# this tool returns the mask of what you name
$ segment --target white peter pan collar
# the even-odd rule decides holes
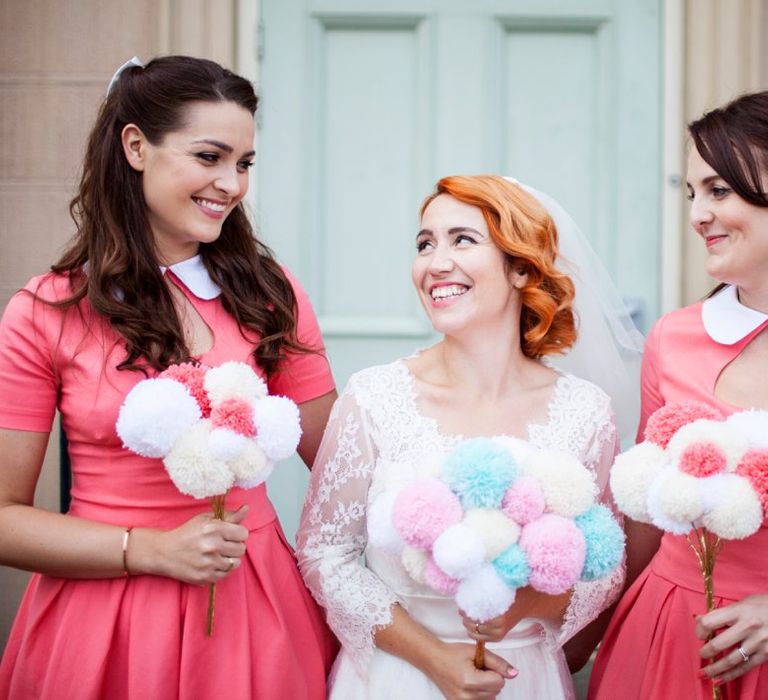
[[[191,258],[174,264],[170,266],[159,266],[163,275],[168,270],[172,271],[194,295],[203,300],[210,300],[218,297],[221,293],[221,289],[211,278],[203,263],[201,256],[199,254]]]
[[[733,285],[728,285],[716,294],[705,300],[702,307],[702,321],[707,334],[715,341],[721,344],[730,345],[737,343],[765,322],[768,318],[768,314],[747,307],[740,303],[737,293],[737,288]]]

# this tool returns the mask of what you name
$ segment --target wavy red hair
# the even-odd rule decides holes
[[[555,267],[558,244],[558,234],[554,222],[547,211],[536,198],[517,184],[498,176],[479,175],[475,176],[449,176],[439,180],[433,193],[426,198],[421,208],[422,215],[431,201],[441,194],[447,194],[462,202],[480,208],[494,244],[505,253],[508,265],[523,269],[529,275],[526,284],[522,290],[521,333],[523,353],[534,359],[549,354],[563,353],[572,346],[577,337],[576,324],[572,308],[574,289],[573,280]]]

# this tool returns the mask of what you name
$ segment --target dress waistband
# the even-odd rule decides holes
[[[212,512],[209,500],[183,497],[179,493],[179,499],[167,504],[152,503],[145,505],[133,503],[125,504],[95,502],[76,497],[74,493],[68,514],[93,521],[122,526],[172,529],[179,526],[196,515]],[[249,511],[243,522],[244,526],[250,530],[256,530],[275,520],[276,514],[273,506],[268,497],[264,484],[254,488],[245,490],[237,488],[230,490],[226,496],[225,507],[228,511],[235,511],[243,505],[249,505]]]
[[[757,533],[743,540],[723,540],[721,549],[717,556],[714,571],[714,592],[716,597],[737,601],[749,595],[765,592],[766,584],[765,556],[768,551],[768,528],[762,527]],[[677,536],[666,533],[662,538],[660,547],[651,563],[653,573],[677,585],[704,594],[704,583],[697,559],[685,536]]]

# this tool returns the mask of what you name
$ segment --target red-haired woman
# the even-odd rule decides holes
[[[323,607],[343,647],[332,675],[331,698],[527,698],[573,698],[573,688],[560,645],[607,606],[621,587],[622,574],[556,597],[520,588],[515,603],[501,616],[482,624],[461,615],[453,597],[441,596],[409,578],[400,560],[366,541],[366,508],[388,488],[413,478],[415,465],[431,462],[467,437],[508,435],[569,452],[595,471],[602,491],[618,443],[610,399],[597,385],[551,368],[543,359],[569,350],[577,336],[573,309],[574,283],[558,266],[558,230],[542,201],[516,182],[493,176],[444,177],[423,204],[411,275],[417,294],[435,330],[444,336],[437,344],[410,357],[354,374],[336,405],[316,461],[299,535],[299,563],[310,589]],[[474,640],[487,642],[486,670],[473,667]]]
[[[124,398],[135,384],[175,363],[196,361],[212,367],[232,360],[251,364],[267,382],[271,392],[287,395],[299,404],[304,433],[298,450],[309,465],[314,457],[335,392],[314,314],[304,292],[254,237],[242,204],[253,159],[254,114],[258,102],[250,82],[212,62],[178,55],[125,66],[111,85],[91,133],[78,194],[71,205],[78,233],[51,272],[36,278],[10,300],[0,326],[0,563],[34,572],[0,663],[0,697],[13,699],[256,698],[325,698],[325,676],[337,648],[319,610],[304,586],[264,487],[230,490],[224,520],[214,520],[206,503],[178,492],[159,460],[137,456],[123,447],[114,427]],[[73,476],[72,501],[67,515],[32,507],[35,488],[57,408],[68,437]],[[207,583],[217,583],[215,634],[206,638]]]

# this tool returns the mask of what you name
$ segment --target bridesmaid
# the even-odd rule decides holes
[[[213,520],[207,503],[181,494],[172,484],[159,460],[136,456],[123,448],[115,430],[118,409],[130,388],[174,363],[198,361],[212,367],[231,360],[249,363],[267,382],[270,390],[298,402],[304,432],[298,452],[311,465],[335,392],[315,317],[304,291],[254,236],[242,205],[253,160],[254,114],[258,102],[251,83],[210,61],[169,55],[142,65],[137,61],[124,65],[113,80],[90,136],[79,190],[71,206],[78,232],[60,261],[11,299],[0,325],[0,563],[34,572],[0,664],[0,697],[13,699],[184,698],[324,699],[326,676],[337,646],[301,578],[264,487],[229,491],[225,520]],[[68,436],[73,475],[72,504],[68,514],[49,513],[33,506],[33,497],[56,409]],[[217,582],[215,633],[206,638],[207,583]]]
[[[664,404],[686,400],[703,401],[727,413],[747,408],[768,409],[768,135],[768,91],[744,96],[708,113],[688,126],[693,141],[687,166],[691,224],[707,248],[706,272],[721,283],[705,300],[666,315],[658,321],[647,339],[642,375],[642,413],[637,439],[642,439],[647,417]],[[624,595],[610,623],[591,676],[590,700],[666,700],[670,698],[712,698],[712,681],[724,687],[725,697],[754,700],[768,697],[768,580],[764,567],[768,553],[768,527],[764,526],[749,539],[724,542],[714,573],[717,610],[705,614],[702,578],[685,537],[663,534],[652,526],[628,521],[628,580],[638,577]],[[712,632],[718,633],[710,642],[703,643]]]

